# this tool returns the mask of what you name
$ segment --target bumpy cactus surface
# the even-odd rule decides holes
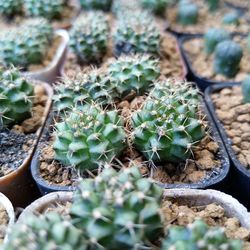
[[[24,10],[27,16],[39,17],[43,17],[49,19],[57,19],[61,18],[63,12],[66,6],[66,4],[67,0],[50,0],[52,1],[44,0],[23,0]]]
[[[97,105],[91,104],[89,105],[84,105],[81,109],[81,111],[74,109],[64,118],[62,122],[56,124],[56,138],[54,144],[54,148],[56,155],[56,159],[62,162],[63,164],[75,167],[81,172],[97,169],[102,162],[111,162],[113,158],[119,155],[124,148],[125,133],[123,126],[123,122],[117,111],[105,111]]]
[[[131,56],[122,56],[116,60],[113,60],[108,66],[108,71],[111,81],[114,86],[114,88],[120,97],[124,97],[130,94],[134,93],[138,95],[144,94],[147,91],[152,87],[154,82],[156,81],[160,74],[160,70],[158,60],[154,59],[148,55],[135,55]]]
[[[168,235],[166,239],[163,243],[162,250],[171,250],[169,249],[182,250],[187,249],[194,250],[208,250],[212,249],[217,250],[221,249],[234,250],[239,250],[243,249],[242,242],[238,240],[235,240],[227,238],[224,232],[224,229],[219,227],[215,228],[211,228],[202,221],[198,220],[191,224],[186,227],[178,226],[172,226],[170,227]]]
[[[164,15],[167,5],[167,3],[170,1],[168,0],[140,0],[142,7],[149,10],[150,11],[151,11],[157,15]]]
[[[87,249],[84,237],[81,231],[73,226],[70,222],[62,219],[60,215],[54,212],[50,212],[45,215],[41,215],[37,217],[33,215],[26,218],[25,222],[21,222],[14,225],[11,229],[7,243],[3,246],[3,250],[25,250],[53,250],[57,249],[64,250],[87,250]]]
[[[250,75],[248,75],[244,80],[242,83],[241,88],[242,86],[242,93],[244,98],[244,102],[246,103],[250,103]]]
[[[219,43],[226,40],[230,40],[230,35],[226,30],[219,28],[211,28],[205,33],[204,38],[204,42],[205,52],[208,54],[212,54],[214,51],[218,43]]]
[[[99,62],[103,57],[107,51],[109,31],[108,21],[106,16],[101,12],[89,12],[82,15],[77,19],[72,28],[70,32],[70,45],[72,49],[77,56],[80,63]]]
[[[19,71],[15,68],[11,68],[5,71],[1,68],[0,77],[0,128],[12,124],[16,124],[22,121],[31,115],[32,102],[33,90],[33,85],[29,83],[26,79],[21,76]]]
[[[216,47],[215,51],[214,70],[217,74],[221,74],[227,77],[233,77],[238,73],[241,60],[243,56],[243,51],[240,45],[233,41],[221,41]]]
[[[146,179],[142,177],[137,167],[133,167],[122,170],[118,173],[110,167],[103,170],[101,174],[94,179],[85,179],[80,183],[79,188],[75,194],[71,211],[72,221],[76,227],[86,231],[85,233],[90,244],[90,249],[107,249],[114,250],[121,249],[125,250],[136,249],[147,249],[151,241],[157,239],[162,231],[161,219],[159,213],[162,191],[160,187]]]
[[[15,28],[11,30],[6,30],[0,34],[0,63],[6,66],[12,65],[19,66],[23,68],[27,68],[30,64],[37,64],[41,63],[48,51],[53,35],[53,31],[52,27],[46,20],[42,19],[32,19],[26,21],[19,27]]]
[[[223,24],[234,25],[239,25],[240,23],[240,16],[238,12],[234,11],[233,11],[229,13],[228,13],[223,16],[222,21]]]
[[[192,88],[190,84],[183,82],[172,82],[169,80],[157,83],[155,89],[152,90],[141,109],[134,113],[132,119],[134,143],[137,149],[142,152],[147,159],[154,162],[161,162],[165,161],[174,162],[179,162],[185,160],[190,156],[193,144],[194,144],[204,137],[204,133],[202,123],[198,114],[199,112],[199,96],[197,90]]]
[[[198,21],[199,14],[198,10],[198,6],[196,4],[187,2],[180,2],[178,6],[177,20],[180,24],[185,25],[189,25],[196,24]]]
[[[9,17],[13,17],[16,14],[18,14],[22,12],[22,1],[20,0],[0,0],[0,15],[2,15],[9,18]]]
[[[209,10],[213,12],[214,11],[215,11],[219,8],[220,4],[221,1],[219,0],[205,0],[206,4],[207,3]]]
[[[109,11],[111,7],[112,3],[112,0],[80,0],[80,4],[83,9],[88,10],[96,9],[97,10]]]
[[[129,12],[126,16],[122,15],[118,20],[117,29],[114,35],[114,39],[115,53],[117,55],[133,53],[146,53],[154,55],[159,55],[160,51],[160,43],[161,41],[159,32],[154,21],[151,17],[149,13],[145,12],[140,12],[134,11],[136,12]]]

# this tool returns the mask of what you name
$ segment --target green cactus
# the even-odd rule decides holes
[[[42,250],[53,250],[57,249],[64,250],[87,250],[87,245],[83,235],[82,231],[74,227],[70,222],[65,220],[58,214],[54,212],[50,212],[45,215],[38,215],[40,216],[31,215],[26,218],[24,222],[17,223],[12,227],[8,236],[8,241],[3,245],[3,250]]]
[[[112,3],[112,0],[80,0],[80,4],[83,9],[88,10],[96,10],[109,11],[111,7]]]
[[[23,78],[18,70],[14,68],[9,68],[11,69],[5,70],[1,69],[0,76],[0,128],[7,125],[16,124],[21,122],[25,119],[31,115],[32,103],[33,89],[33,85],[28,82],[25,78]]]
[[[208,5],[209,11],[213,12],[214,11],[215,11],[219,8],[220,4],[220,0],[205,0],[206,4]]]
[[[70,32],[70,45],[73,51],[77,56],[79,63],[99,62],[107,52],[108,41],[109,35],[109,29],[108,20],[105,14],[101,12],[87,12],[87,13],[80,15],[74,24]]]
[[[231,38],[230,34],[225,30],[220,28],[211,28],[205,33],[204,38],[204,44],[205,52],[209,55],[213,53],[214,52],[217,45],[219,43],[226,40],[230,40]]]
[[[234,250],[243,250],[243,243],[239,240],[235,240],[227,238],[224,232],[224,229],[219,227],[211,228],[202,221],[197,219],[194,223],[189,225],[185,227],[179,226],[171,226],[169,230],[168,235],[166,239],[163,243],[161,250],[168,250],[172,249],[179,250],[208,250],[212,249],[217,250],[221,249]]]
[[[108,167],[98,176],[94,179],[84,179],[80,184],[78,189],[75,194],[71,211],[72,222],[76,227],[86,231],[85,233],[90,244],[90,249],[105,249],[114,250],[121,249],[125,250],[136,249],[147,249],[152,241],[158,238],[162,231],[162,226],[159,212],[162,193],[162,189],[157,185],[147,179],[142,177],[137,167],[126,168],[117,173],[114,169]]]
[[[123,122],[117,111],[105,111],[96,104],[87,104],[82,107],[80,111],[75,108],[64,118],[62,122],[56,124],[55,127],[56,127],[54,147],[56,158],[65,165],[69,165],[74,167],[82,173],[87,170],[96,170],[102,162],[110,162],[121,153],[124,148],[125,134],[123,126]]]
[[[0,0],[0,15],[1,15],[8,18],[12,17],[17,14],[20,14],[22,11],[22,1],[20,0]]]
[[[203,138],[204,134],[204,130],[199,115],[198,116],[200,99],[197,90],[192,88],[191,84],[179,81],[175,81],[165,80],[165,81],[156,83],[155,88],[151,92],[145,101],[144,106],[133,114],[132,120],[134,144],[137,149],[142,152],[147,159],[154,162],[161,162],[165,161],[172,162],[179,162],[185,160],[190,157],[193,145]]]
[[[150,11],[151,11],[157,15],[163,16],[165,13],[166,8],[169,1],[170,0],[140,0],[142,7],[149,10]]]
[[[222,19],[222,23],[228,25],[234,25],[238,26],[240,23],[240,17],[239,13],[235,12],[237,11],[233,11],[231,12],[230,12],[224,15]]]
[[[248,75],[243,81],[241,87],[242,89],[243,99],[245,103],[250,103],[250,75]]]
[[[38,64],[42,62],[45,56],[48,52],[49,47],[53,37],[53,31],[52,27],[46,20],[42,19],[32,19],[26,21],[19,27],[4,31],[0,35],[0,63],[6,66],[14,65],[19,66],[25,69],[32,64]]]
[[[154,20],[148,12],[142,11],[139,12],[136,11],[132,12],[128,12],[126,16],[122,15],[119,18],[117,27],[118,26],[113,38],[114,46],[114,51],[115,55],[120,56],[121,54],[140,53],[147,53],[156,56],[160,54],[161,37]]]
[[[197,23],[198,21],[199,12],[198,11],[198,6],[195,4],[190,2],[190,3],[183,2],[183,3],[180,2],[178,6],[177,18],[177,22],[183,25],[192,25]]]
[[[25,13],[27,16],[38,17],[43,17],[51,20],[52,19],[60,19],[64,10],[67,5],[66,6],[67,1],[65,0],[54,0],[50,1],[46,0],[23,0],[23,4]]]
[[[214,68],[215,73],[224,75],[225,76],[230,78],[235,76],[238,72],[240,63],[243,56],[243,51],[240,45],[233,41],[221,41],[216,47],[215,51]]]
[[[118,1],[114,1],[112,5],[112,12],[115,16],[119,18],[125,15],[130,14],[141,9],[141,5],[140,5],[139,1],[129,0],[120,0]]]
[[[122,98],[136,92],[137,95],[142,95],[152,87],[154,82],[156,81],[160,74],[160,70],[158,60],[154,59],[148,55],[134,55],[132,56],[122,56],[117,59],[112,61],[108,66],[108,71],[110,78],[111,82],[114,84],[114,88],[120,97]]]

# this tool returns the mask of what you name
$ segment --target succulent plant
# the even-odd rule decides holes
[[[48,51],[49,46],[53,36],[53,31],[52,27],[46,20],[42,19],[32,19],[24,22],[20,27],[14,28],[10,30],[3,31],[0,36],[0,63],[6,66],[12,65],[19,66],[25,69],[32,64],[37,64],[41,63]]]
[[[136,148],[143,153],[146,158],[154,163],[166,161],[171,162],[179,162],[187,159],[190,155],[192,150],[192,146],[204,137],[204,126],[202,126],[201,116],[199,114],[199,106],[200,100],[197,90],[193,88],[191,84],[180,81],[165,80],[161,82],[156,83],[154,88],[145,101],[143,107],[134,113],[132,117],[132,121],[133,131],[132,135],[134,139],[134,143]]]
[[[148,55],[143,55],[137,54],[139,55],[122,56],[115,60],[109,63],[108,68],[108,73],[110,77],[111,82],[114,86],[114,88],[120,97],[122,98],[131,94],[134,93],[138,95],[144,94],[147,91],[152,87],[154,82],[156,81],[160,74],[160,70],[158,60],[155,59]]]
[[[31,115],[32,103],[33,89],[33,85],[28,82],[25,78],[21,76],[20,72],[16,68],[11,68],[7,70],[1,69],[0,76],[0,128],[12,124],[16,124],[23,121],[23,120]]]
[[[205,51],[207,54],[211,54],[214,52],[217,45],[219,43],[226,40],[230,40],[231,38],[230,34],[225,30],[220,28],[211,28],[205,33],[204,38],[204,43]]]
[[[139,1],[129,0],[121,0],[117,1],[113,1],[112,8],[112,13],[115,14],[116,17],[121,18],[119,17],[124,17],[125,15],[130,14],[141,9],[141,5],[140,5]]]
[[[8,18],[12,17],[16,14],[18,14],[22,12],[22,1],[20,0],[0,0],[0,15],[1,15]]]
[[[111,7],[112,3],[112,0],[80,0],[80,4],[83,9],[87,10],[91,10],[95,9],[96,10],[109,11]]]
[[[107,52],[109,32],[108,18],[101,12],[87,12],[87,13],[80,15],[74,24],[70,32],[70,45],[72,49],[77,56],[79,63],[99,62]]]
[[[70,222],[65,220],[58,214],[54,212],[51,212],[44,215],[37,216],[33,215],[27,217],[24,222],[20,222],[15,224],[11,229],[9,235],[8,240],[3,247],[3,250],[39,250],[53,250],[57,249],[64,250],[87,250],[87,245],[84,238],[82,231],[74,227]]]
[[[140,0],[142,7],[149,10],[150,11],[151,11],[157,15],[162,15],[160,16],[164,15],[167,5],[169,1],[170,0]]]
[[[85,179],[79,184],[79,188],[75,193],[71,210],[72,223],[78,228],[84,230],[90,245],[90,249],[108,249],[112,250],[121,249],[125,250],[136,249],[147,249],[146,247],[162,233],[162,229],[161,218],[159,213],[162,190],[159,186],[153,183],[147,179],[142,177],[137,167],[126,168],[117,173],[112,167],[107,167],[94,179]]]
[[[234,25],[238,26],[240,23],[240,16],[238,12],[234,11],[230,12],[224,15],[222,19],[222,23],[228,25]]]
[[[224,229],[220,227],[210,227],[200,220],[196,220],[195,222],[185,227],[179,226],[171,226],[169,230],[168,235],[162,246],[161,250],[168,250],[172,249],[179,250],[208,250],[213,249],[220,250],[224,249],[231,250],[239,250],[243,249],[243,243],[239,240],[235,240],[227,238],[224,232]]]
[[[66,6],[67,0],[55,0],[51,1],[45,0],[23,0],[23,2],[24,10],[27,16],[38,17],[43,17],[51,20],[52,19],[60,19],[64,10]]]
[[[241,86],[242,90],[243,98],[245,103],[250,103],[250,75],[248,75],[243,81]]]
[[[124,148],[125,134],[123,126],[123,122],[117,111],[104,111],[102,108],[95,104],[86,104],[79,110],[75,108],[64,118],[62,122],[56,124],[55,127],[56,127],[54,147],[57,161],[58,160],[67,166],[73,166],[82,173],[87,170],[96,170],[102,162],[110,162],[121,153]]]
[[[129,12],[125,18],[122,14],[118,20],[118,26],[113,38],[114,42],[114,52],[118,57],[122,54],[139,53],[147,53],[155,56],[159,55],[160,51],[161,37],[153,18],[151,18],[150,13],[141,11],[139,12],[135,11],[133,12]]]
[[[221,1],[219,0],[205,0],[206,4],[207,2],[208,7],[211,12],[215,11],[219,8],[220,4]]]
[[[177,22],[183,25],[192,25],[197,23],[198,21],[199,14],[198,7],[197,5],[191,2],[180,2],[178,6],[177,18]]]
[[[233,77],[237,74],[239,70],[239,66],[243,55],[243,53],[242,49],[240,45],[233,41],[226,41],[228,40],[220,42],[216,47],[215,52],[214,66],[214,70],[217,74],[221,74],[227,77]]]

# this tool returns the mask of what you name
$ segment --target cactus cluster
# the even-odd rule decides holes
[[[51,25],[44,19],[37,18],[39,19],[34,19],[25,21],[20,27],[14,28],[10,30],[3,31],[0,36],[0,63],[6,66],[14,65],[19,66],[25,69],[32,64],[37,64],[41,63],[48,51],[49,46],[51,41],[53,37],[53,30]]]
[[[243,99],[245,103],[250,103],[250,75],[248,75],[243,81],[241,87],[242,89]]]
[[[112,3],[112,0],[80,0],[80,4],[83,9],[88,10],[96,10],[109,11],[111,7]]]
[[[31,115],[32,102],[33,90],[33,86],[24,78],[23,78],[18,70],[14,68],[10,68],[9,70],[5,70],[1,69],[0,76],[0,128],[7,125],[16,124],[23,121],[23,120]]]
[[[147,249],[152,241],[158,238],[162,231],[162,227],[161,218],[159,212],[162,193],[162,189],[158,186],[147,179],[142,177],[138,168],[136,167],[127,168],[117,173],[114,169],[108,167],[94,179],[86,179],[80,183],[79,188],[75,194],[71,211],[72,222],[78,228],[85,231],[86,237],[89,243],[89,249],[108,249],[112,250],[121,249],[127,250],[132,249]]]
[[[219,228],[211,228],[202,221],[198,220],[191,224],[186,227],[178,226],[171,226],[169,230],[168,235],[162,246],[161,250],[168,250],[172,249],[179,250],[185,249],[209,250],[215,249],[239,250],[243,249],[242,242],[239,240],[235,240],[227,238],[224,232],[223,228],[217,227]]]
[[[162,82],[158,82],[147,98],[142,108],[133,114],[132,119],[133,132],[132,134],[136,148],[143,153],[146,158],[154,163],[166,161],[173,162],[179,162],[186,159],[190,156],[193,145],[203,138],[204,134],[202,122],[198,114],[199,112],[199,96],[196,89],[193,89],[191,85],[180,81],[172,82],[170,79]]]
[[[198,21],[199,14],[198,7],[195,3],[193,3],[190,1],[183,0],[179,2],[177,16],[177,22],[183,25],[189,25],[196,24]]]
[[[13,16],[22,12],[22,0],[0,0],[0,15],[1,15],[8,18],[13,17]]]
[[[154,14],[162,16],[166,13],[165,12],[166,8],[169,1],[170,0],[140,0],[142,7],[148,10],[153,12]]]
[[[85,13],[78,17],[73,26],[70,32],[70,45],[73,51],[76,55],[80,63],[99,62],[107,52],[108,41],[109,33],[109,29],[108,20],[105,14],[95,11],[97,12],[89,12]]]

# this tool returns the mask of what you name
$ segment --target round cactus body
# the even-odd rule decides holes
[[[211,10],[211,12],[215,11],[219,8],[221,0],[205,0],[205,1],[207,4],[210,12]]]
[[[245,104],[246,103],[250,103],[250,75],[248,75],[244,80],[242,83],[241,88],[242,86],[242,92]]]
[[[157,15],[164,15],[165,13],[165,9],[166,11],[167,4],[169,0],[140,0],[141,2],[142,7],[149,10],[150,11],[151,11]]]
[[[0,0],[0,14],[8,18],[11,17],[12,17],[17,14],[20,14],[22,11],[22,1],[20,0]]]
[[[235,12],[237,11],[233,11],[231,12],[230,12],[224,15],[222,21],[223,24],[232,25],[236,25],[236,26],[240,24],[240,18],[239,13]]]
[[[109,11],[111,7],[112,3],[112,0],[80,0],[80,4],[83,9],[88,10],[96,10]]]
[[[199,12],[198,11],[198,7],[196,4],[190,3],[179,3],[177,16],[177,20],[180,24],[185,25],[192,25],[197,23],[198,21]]]

